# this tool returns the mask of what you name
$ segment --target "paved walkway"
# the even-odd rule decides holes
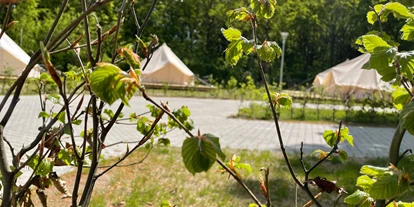
[[[157,101],[163,100],[168,101],[171,109],[179,108],[182,105],[186,105],[190,108],[196,128],[201,130],[201,133],[212,133],[219,137],[222,147],[279,151],[279,142],[277,138],[274,123],[270,121],[262,121],[235,119],[228,118],[229,115],[236,114],[241,101],[231,100],[223,100],[180,98],[165,98],[155,97]],[[33,140],[41,123],[38,117],[40,106],[37,96],[22,96],[14,115],[6,126],[4,134],[16,149],[17,149]],[[340,149],[346,150],[351,157],[386,157],[388,154],[388,149],[395,129],[391,128],[378,127],[348,126],[350,133],[354,138],[355,146],[351,147],[346,143],[340,145]],[[283,138],[287,151],[291,153],[298,153],[301,142],[304,142],[304,149],[305,153],[309,153],[316,149],[329,150],[322,137],[323,132],[327,129],[336,129],[338,126],[334,124],[326,124],[282,121],[280,123]],[[107,144],[123,141],[129,142],[138,140],[142,137],[136,130],[135,126],[115,125],[107,139]],[[137,97],[130,101],[131,107],[125,107],[124,111],[125,117],[134,112],[138,114],[147,111],[146,105],[149,103],[141,97]],[[172,146],[181,146],[187,134],[177,129],[168,134]],[[127,146],[123,145],[118,145],[104,150],[104,156],[116,156],[125,152]],[[403,141],[402,148],[402,152],[406,149],[414,149],[414,137],[407,133]],[[82,129],[77,127],[77,135]],[[111,108],[115,109],[118,104],[114,104]],[[59,106],[55,106],[55,111],[58,107]],[[53,104],[48,103],[50,107]],[[1,114],[3,118],[4,111]]]

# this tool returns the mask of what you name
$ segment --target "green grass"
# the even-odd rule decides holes
[[[338,123],[341,119],[347,124],[359,124],[381,126],[396,126],[398,122],[398,114],[394,113],[377,113],[373,111],[358,111],[352,110],[348,111],[342,110],[322,109],[298,108],[290,108],[292,109],[281,108],[279,112],[280,116],[280,120],[289,120],[312,121],[317,121]],[[252,102],[249,106],[240,108],[237,115],[232,116],[238,118],[252,119],[267,120],[274,120],[270,108],[265,104],[260,104]]]
[[[168,201],[172,204],[179,206],[218,206],[222,207],[247,206],[253,202],[245,191],[233,178],[229,178],[227,174],[222,174],[216,164],[206,173],[201,173],[194,176],[185,169],[181,156],[180,148],[173,147],[167,148],[163,147],[154,149],[146,160],[142,164],[125,167],[119,167],[112,170],[107,174],[99,178],[95,187],[90,206],[118,206],[123,203],[127,206],[159,206],[162,201]],[[234,154],[241,156],[241,162],[249,163],[254,171],[249,175],[242,172],[243,180],[261,202],[265,203],[265,199],[261,192],[259,183],[260,167],[270,167],[270,193],[274,206],[294,206],[295,200],[295,185],[281,154],[272,151],[223,149],[228,158]],[[325,162],[314,170],[310,176],[311,179],[317,176],[324,177],[331,181],[337,181],[337,186],[344,188],[347,192],[352,193],[357,189],[355,185],[362,163],[380,166],[384,166],[388,162],[384,159],[350,159],[343,164],[335,157],[332,161]],[[70,200],[62,200],[59,193],[52,187],[50,193],[48,189],[49,202],[55,206],[70,206]],[[291,163],[300,180],[303,181],[304,177],[298,155],[290,154]],[[338,194],[334,192],[330,194],[324,193],[320,200],[323,206],[331,206]],[[123,164],[135,162],[142,159],[147,151],[142,149],[133,153],[131,157],[127,158]],[[298,189],[298,206],[303,206],[309,199],[304,192]],[[68,188],[72,190],[75,173],[71,172],[61,177],[67,181]],[[304,156],[305,164],[308,168],[318,161],[315,157]],[[405,193],[403,199],[408,201],[414,199],[413,192]],[[102,161],[102,165],[108,165],[115,162],[117,158]],[[345,206],[342,196],[339,206]],[[317,188],[311,187],[314,194],[318,192]],[[82,179],[81,187],[86,179]],[[87,169],[83,175],[86,176]]]

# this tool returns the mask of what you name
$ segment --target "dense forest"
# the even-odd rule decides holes
[[[284,31],[289,33],[286,43],[284,74],[284,81],[290,87],[312,81],[316,74],[336,64],[359,55],[354,44],[356,38],[370,30],[377,29],[378,25],[369,25],[366,20],[366,14],[370,7],[379,1],[372,0],[278,0],[275,17],[261,25],[259,33],[264,35],[259,39],[274,40],[282,46],[280,32]],[[225,83],[232,76],[242,82],[247,75],[251,75],[259,85],[259,77],[253,57],[243,57],[237,66],[233,67],[224,62],[224,51],[228,44],[219,29],[232,26],[226,22],[226,11],[234,8],[248,5],[248,0],[158,0],[142,39],[149,42],[151,34],[157,34],[160,43],[166,42],[172,49],[195,74],[202,78],[212,77],[219,83]],[[50,26],[56,13],[61,0],[21,0],[16,6],[12,14],[12,20],[19,21],[7,33],[12,38],[29,54],[38,47],[41,38]],[[134,7],[127,7],[125,11],[126,17],[122,27],[120,44],[123,45],[134,42],[137,29],[133,16],[134,8],[139,21],[143,22],[147,10],[151,5],[152,1],[146,0],[137,0]],[[120,1],[115,1],[98,12],[100,19],[90,18],[91,25],[97,24],[98,20],[103,32],[109,30],[115,23]],[[54,64],[64,71],[76,68],[77,62],[73,53],[68,52],[52,56]],[[60,22],[58,29],[68,24],[82,10],[79,1],[70,1],[67,11]],[[265,64],[265,69],[269,77],[270,82],[279,82],[280,59],[271,64]],[[390,15],[390,20],[382,27],[392,39],[398,39],[399,31],[391,28],[400,28]],[[6,5],[0,5],[0,22],[3,21]],[[248,25],[246,23],[243,36],[250,37]],[[110,58],[112,51],[106,51],[101,58]],[[75,39],[82,33],[79,27],[79,31],[69,37]],[[109,45],[112,39],[108,38],[105,43]],[[97,37],[96,32],[92,31],[93,38]],[[86,54],[86,49],[81,51]]]

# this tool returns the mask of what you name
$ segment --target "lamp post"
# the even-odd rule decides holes
[[[289,34],[288,32],[280,32],[280,33],[282,37],[282,57],[281,61],[280,72],[279,87],[282,88],[283,74],[284,55],[285,53],[285,46],[286,40]]]

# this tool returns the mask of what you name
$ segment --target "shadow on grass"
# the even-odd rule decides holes
[[[293,180],[289,177],[278,179],[269,179],[270,195],[273,206],[290,206],[295,207],[296,201],[298,206],[302,206],[310,200],[308,196],[304,191],[299,188],[295,189],[295,185]],[[260,184],[258,180],[247,179],[243,181],[257,197],[262,204],[266,204],[266,198],[264,197],[260,188]],[[230,194],[236,198],[234,199],[245,199],[250,203],[254,203],[248,194],[238,183],[234,183],[230,190]],[[324,193],[320,201],[323,206],[332,206],[334,202],[338,195],[336,192],[330,194]],[[346,195],[342,195],[339,204],[336,206],[348,206],[342,201]],[[314,187],[310,187],[313,194],[316,195],[319,191]],[[297,201],[296,200],[296,194],[297,196]]]

